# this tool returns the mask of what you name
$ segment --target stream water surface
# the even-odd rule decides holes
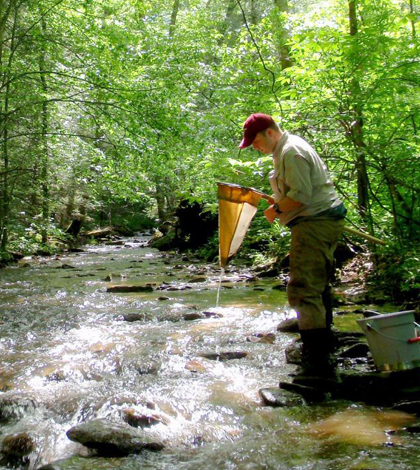
[[[227,270],[222,276],[217,266],[187,261],[176,255],[160,253],[146,246],[146,239],[138,238],[119,246],[88,246],[83,253],[63,255],[58,258],[31,259],[1,270],[0,343],[0,440],[25,431],[37,445],[30,457],[30,470],[54,461],[54,468],[65,470],[98,469],[209,469],[213,470],[308,469],[384,469],[403,470],[420,468],[420,440],[417,435],[400,430],[395,437],[378,426],[377,414],[383,411],[341,401],[331,401],[321,405],[274,408],[263,406],[258,393],[259,388],[275,387],[296,368],[285,363],[284,350],[295,336],[276,331],[277,324],[290,316],[284,291],[273,289],[273,280],[258,280],[245,271]],[[82,446],[69,440],[65,431],[78,424],[96,418],[116,418],[128,410],[157,419],[153,428],[167,444],[163,451],[143,453],[123,458],[104,458],[93,456]],[[109,286],[122,284],[150,285],[154,291],[129,293],[107,292]],[[225,361],[210,360],[202,355],[223,352],[247,353],[246,357]],[[327,432],[319,432],[320,421],[333,418],[338,422]]]

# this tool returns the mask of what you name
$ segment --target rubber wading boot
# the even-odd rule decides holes
[[[329,377],[335,375],[335,360],[333,355],[334,343],[334,339],[333,334],[329,328],[323,328],[319,329],[301,330],[300,332],[302,343],[302,369],[299,373],[304,375],[313,376]]]
[[[326,312],[326,327],[329,328],[332,326],[333,322],[333,306],[334,298],[332,290],[330,286],[327,286],[323,293],[322,294],[322,299]]]

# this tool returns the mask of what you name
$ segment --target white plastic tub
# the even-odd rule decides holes
[[[357,320],[357,322],[365,334],[372,354],[375,365],[379,371],[394,371],[412,369],[420,366],[420,342],[416,340],[420,334],[420,329],[415,322],[414,311],[406,311],[387,314],[376,315],[365,319]]]

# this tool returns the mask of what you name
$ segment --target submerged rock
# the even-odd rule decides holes
[[[400,438],[391,434],[406,425],[413,422],[415,418],[408,414],[395,411],[361,411],[353,409],[349,409],[335,414],[309,426],[309,430],[311,434],[318,438],[327,438],[332,439],[336,442],[340,442],[363,446],[376,446],[401,444]]]
[[[163,442],[152,436],[123,422],[108,421],[104,419],[96,419],[74,427],[67,431],[67,437],[71,440],[79,443],[91,449],[96,450],[101,456],[124,456],[135,453],[138,453],[145,449],[157,451],[164,448]]]

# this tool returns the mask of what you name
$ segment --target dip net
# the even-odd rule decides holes
[[[258,203],[262,196],[266,200],[268,196],[254,189],[233,184],[222,183],[218,183],[219,215],[219,262],[221,267],[225,267],[238,250],[241,245],[250,224],[257,210]]]

